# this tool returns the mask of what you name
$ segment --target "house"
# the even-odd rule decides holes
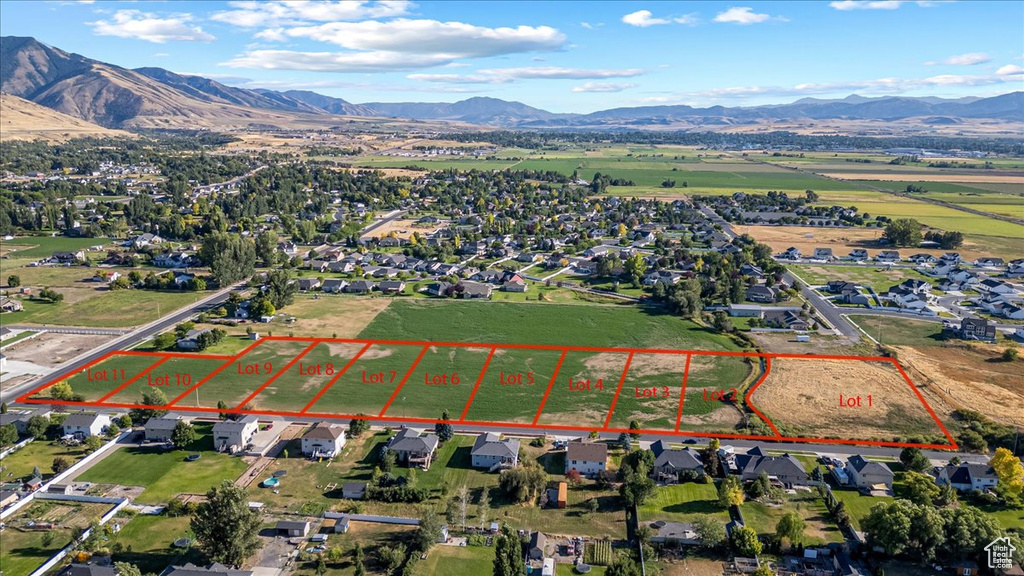
[[[453,285],[447,282],[440,281],[428,285],[424,291],[427,294],[431,296],[444,297],[448,296],[450,291],[453,287]]]
[[[701,543],[700,537],[697,533],[693,524],[682,522],[666,522],[662,521],[651,525],[655,532],[651,537],[651,543],[674,544],[697,545]]]
[[[0,297],[0,312],[18,312],[23,310],[23,306],[21,302],[12,299],[7,297]]]
[[[978,284],[977,289],[982,292],[987,292],[993,294],[1007,295],[1008,294],[1014,294],[1018,291],[1012,284],[1006,282],[994,280],[995,279],[988,278],[981,280]]]
[[[198,566],[191,563],[188,563],[183,566],[174,566],[162,573],[162,576],[254,576],[252,571],[232,569],[222,564],[215,563],[205,567]]]
[[[650,448],[655,456],[652,473],[656,480],[675,482],[679,480],[680,474],[690,473],[700,476],[704,474],[704,466],[698,454],[688,447],[681,449],[671,449],[664,440],[658,440],[652,444]]]
[[[748,301],[765,303],[773,303],[776,299],[776,291],[772,288],[761,284],[757,284],[747,288],[746,293],[746,298]]]
[[[804,331],[808,330],[809,326],[808,322],[803,319],[795,312],[791,310],[778,311],[772,310],[765,310],[763,316],[767,325],[774,328],[800,331]]]
[[[877,262],[891,263],[898,262],[902,260],[901,256],[899,251],[891,250],[886,250],[878,253],[875,258]]]
[[[385,449],[396,453],[396,462],[410,467],[418,466],[428,470],[439,442],[439,438],[433,434],[423,434],[419,431],[404,427],[388,441]]]
[[[118,573],[114,566],[110,565],[105,566],[97,564],[72,563],[59,573],[59,576],[118,576]]]
[[[383,281],[379,284],[379,288],[382,293],[389,294],[397,294],[403,292],[406,286],[404,281],[394,281],[390,280],[388,281]]]
[[[853,249],[849,254],[848,259],[856,261],[863,261],[868,259],[869,257],[867,250],[863,249]]]
[[[335,279],[325,279],[321,287],[321,291],[325,293],[339,293],[345,290],[349,283],[347,280],[339,279]]]
[[[507,292],[520,293],[526,292],[528,288],[528,284],[520,278],[520,279],[509,280],[502,285],[502,290]]]
[[[518,455],[520,444],[518,440],[511,439],[501,440],[499,435],[492,433],[483,433],[476,438],[471,453],[471,460],[473,468],[481,468],[493,471],[502,468],[518,466]]]
[[[531,560],[541,560],[545,557],[546,537],[542,532],[534,532],[531,536],[528,548],[528,555]]]
[[[225,452],[234,453],[243,449],[250,444],[253,438],[259,430],[258,419],[255,415],[248,415],[239,420],[225,420],[217,422],[213,427],[214,447],[219,452]]]
[[[176,340],[176,347],[180,350],[197,350],[201,347],[200,338],[203,335],[212,332],[212,328],[206,328],[204,329],[193,329],[187,332],[185,336]]]
[[[943,333],[958,338],[966,340],[978,340],[990,343],[994,343],[996,338],[996,330],[995,325],[989,324],[987,320],[979,319],[966,318],[961,321],[961,324],[958,328],[951,324],[947,324],[943,326]]]
[[[91,436],[100,436],[104,434],[111,424],[110,418],[106,414],[86,413],[72,413],[63,423],[63,434],[72,436],[81,439]]]
[[[927,307],[927,300],[917,293],[898,286],[891,286],[883,296],[890,300],[901,308],[916,310],[921,310]]]
[[[899,287],[917,294],[928,294],[933,288],[932,284],[926,281],[915,279],[907,279],[898,285]]]
[[[146,421],[144,426],[145,430],[145,440],[155,442],[166,442],[171,441],[174,430],[180,421],[189,421],[183,416],[176,413],[169,413],[160,417],[153,417]]]
[[[978,267],[986,267],[999,268],[1005,266],[1005,262],[1002,258],[992,257],[982,257],[975,260],[974,264]]]
[[[812,259],[815,260],[821,260],[830,261],[834,259],[833,252],[831,248],[819,248],[814,248]]]
[[[13,490],[2,490],[0,493],[0,509],[4,508],[18,501],[19,497],[17,491]]]
[[[300,278],[297,282],[298,289],[303,292],[313,291],[321,286],[320,280],[316,278]]]
[[[360,500],[365,498],[367,490],[367,482],[348,482],[343,484],[342,489],[342,497],[346,499]]]
[[[336,457],[346,442],[345,430],[343,426],[326,422],[319,422],[301,437],[301,450],[303,454],[311,458],[331,458]]]
[[[977,464],[963,463],[958,466],[948,464],[944,467],[938,468],[935,473],[937,485],[949,485],[961,492],[968,492],[972,490],[986,491],[997,486],[998,478],[993,468],[986,464]]]
[[[932,255],[927,253],[918,253],[908,257],[908,261],[918,264],[933,264],[939,261],[938,259]]]
[[[740,269],[740,274],[743,275],[758,279],[764,278],[765,274],[761,268],[755,265],[749,264],[743,264]]]
[[[798,260],[802,257],[802,253],[798,248],[794,247],[788,247],[779,258],[793,260]]]
[[[758,305],[730,304],[728,308],[728,315],[735,317],[755,317],[759,318],[762,317],[764,309]]]
[[[310,523],[307,521],[282,521],[277,521],[276,530],[281,533],[290,537],[304,537],[309,533],[310,527]]]
[[[859,455],[855,455],[848,458],[846,469],[850,479],[851,484],[862,490],[872,490],[874,486],[884,485],[886,489],[891,490],[894,477],[893,472],[883,463],[869,461]]]
[[[367,294],[371,292],[376,286],[375,282],[364,280],[356,280],[347,286],[344,291],[348,293]]]
[[[584,476],[589,477],[597,476],[606,470],[606,465],[608,452],[606,444],[577,439],[568,443],[565,465],[566,474],[571,470],[575,470]]]
[[[492,293],[492,289],[490,285],[474,282],[464,281],[459,284],[463,297],[467,299],[483,299],[490,298]]]
[[[826,289],[827,291],[834,294],[841,294],[845,291],[849,290],[858,291],[858,285],[852,282],[837,280],[827,282]]]
[[[766,456],[759,447],[755,447],[746,454],[740,454],[735,456],[736,472],[744,483],[757,479],[763,473],[767,474],[769,478],[786,486],[797,485],[804,485],[808,483],[809,477],[800,461],[787,453],[781,456]]]

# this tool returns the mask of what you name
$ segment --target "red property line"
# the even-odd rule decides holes
[[[424,346],[417,357],[384,406],[378,415],[378,417],[383,417],[386,412],[401,390],[429,348],[429,346]]]
[[[170,359],[170,357],[164,357],[151,365],[135,376],[131,378],[107,394],[100,398],[97,402],[104,402],[117,394],[148,374],[153,370]]]
[[[77,369],[67,373],[61,374],[45,383],[34,388],[16,399],[17,402],[27,402],[31,397],[45,389],[61,381],[71,377],[88,369],[102,362],[108,358],[118,353],[117,351],[107,353],[93,361],[88,363]]]
[[[539,406],[532,424],[536,425],[542,413],[548,399],[550,393],[554,385],[559,372],[565,358],[568,352],[568,349],[563,349],[554,371]]]
[[[294,366],[298,362],[309,352],[319,344],[319,341],[313,341],[309,346],[304,349],[276,373],[239,403],[236,408],[240,409],[257,396],[279,377]]]
[[[489,365],[497,349],[492,347],[489,353],[472,391],[461,415],[459,422],[463,422],[464,421],[473,401],[482,382],[489,368]]]
[[[656,435],[797,442],[802,443],[818,443],[844,445],[862,445],[888,447],[915,447],[924,449],[951,450],[956,447],[945,444],[837,439],[828,438],[794,437],[679,431],[648,429],[632,430],[620,428],[608,428],[606,432],[620,432]],[[196,412],[214,414],[222,413],[235,414],[249,414],[259,416],[271,416],[306,417],[320,419],[347,420],[382,420],[379,416],[320,413],[305,413],[285,411],[223,409],[200,407],[182,407],[175,410],[179,412]],[[578,432],[591,432],[591,428],[562,425],[541,425],[520,423],[481,421],[465,421],[460,424],[485,427],[514,428],[541,431],[558,430]],[[139,404],[82,402],[39,399],[29,399],[24,403],[63,406],[95,407],[99,406],[112,408],[135,409],[166,410],[168,406],[143,405]],[[435,424],[443,421],[437,419],[402,417],[389,417],[382,419],[388,422],[416,424]]]
[[[168,403],[167,407],[173,406],[187,396],[214,377],[237,360],[270,338],[266,338],[258,340],[235,355],[231,357],[220,366]]]
[[[300,413],[305,414],[355,363],[372,345],[368,343],[361,348],[353,358],[351,358],[348,362],[331,380],[327,382],[307,404]]]
[[[913,383],[902,367],[895,358],[890,358],[892,362],[896,367],[905,381],[925,407],[928,412],[952,446],[954,450],[959,448],[958,444],[936,414],[932,408],[925,399],[918,388]]]
[[[616,405],[633,358],[634,352],[630,351],[625,363],[615,394],[613,398],[606,417],[603,428],[606,429],[608,428],[612,419]]]
[[[674,430],[678,433],[680,426],[681,418],[683,411],[684,404],[687,385],[688,372],[689,372],[692,355],[688,354],[686,358],[684,373],[681,386],[680,398],[679,402],[676,422]]]
[[[758,381],[750,388],[745,396],[744,401],[751,409],[755,413],[764,421],[765,421],[777,437],[781,438],[781,436],[774,424],[762,412],[761,413],[751,401],[751,397],[758,387],[765,381],[771,370],[771,358],[765,358],[765,362],[766,364],[764,373]]]

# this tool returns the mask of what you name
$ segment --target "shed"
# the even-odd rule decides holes
[[[559,482],[557,490],[557,508],[562,509],[566,508],[567,504],[567,482]]]
[[[276,526],[277,531],[284,533],[289,536],[306,536],[310,529],[310,522],[290,521],[279,521]]]

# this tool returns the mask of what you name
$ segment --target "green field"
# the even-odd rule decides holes
[[[748,500],[742,504],[741,509],[746,524],[761,534],[774,534],[779,519],[788,512],[795,511],[805,520],[806,527],[802,541],[805,545],[818,545],[830,543],[841,543],[844,539],[838,527],[827,516],[827,511],[823,502],[816,492],[799,492],[794,495],[786,495],[782,506],[771,506],[755,501]]]
[[[421,561],[416,567],[414,574],[426,576],[460,576],[466,574],[488,574],[492,572],[495,552],[493,547],[478,547],[434,546],[428,554],[426,560]]]
[[[321,397],[309,410],[314,413],[332,413],[377,415],[384,407],[388,399],[409,372],[422,348],[415,346],[388,346],[375,344],[368,349]],[[392,415],[403,416],[402,411],[396,412],[392,411]],[[441,413],[437,413],[434,417],[439,417]],[[315,394],[309,394],[310,398]]]
[[[82,396],[85,401],[96,401],[137,376],[160,360],[159,356],[126,354],[116,354],[65,379],[67,383],[71,385],[73,392]],[[51,388],[46,388],[33,395],[34,398],[50,398]]]
[[[857,530],[861,530],[860,523],[868,514],[872,506],[879,503],[889,502],[893,498],[884,496],[878,497],[861,495],[857,490],[848,490],[834,489],[832,494],[840,501],[844,502],[846,510],[850,517],[852,526]]]
[[[58,551],[71,542],[73,528],[85,528],[109,509],[110,505],[69,503],[50,501],[35,501],[23,511],[5,520],[5,529],[0,537],[0,561],[5,575],[26,576],[31,573]],[[51,523],[55,525],[50,543],[45,540],[46,531],[30,529],[26,524],[30,521]]]
[[[40,259],[51,257],[54,251],[71,251],[88,250],[90,247],[109,244],[109,240],[101,238],[76,238],[36,236],[34,237],[18,237],[11,240],[5,240],[3,244],[4,252],[10,252],[11,256],[18,258]],[[97,255],[105,255],[105,252],[96,252]]]
[[[716,487],[714,483],[685,483],[676,485],[657,487],[654,496],[638,508],[638,516],[641,522],[653,522],[659,520],[678,522],[689,522],[700,516],[710,516],[720,520],[724,523],[729,521],[729,512],[719,506]]]
[[[195,423],[197,440],[185,450],[165,450],[161,448],[139,447],[121,447],[98,462],[78,477],[77,481],[91,482],[103,484],[126,484],[145,487],[145,491],[135,500],[141,504],[153,504],[164,503],[181,493],[202,494],[222,481],[235,479],[246,470],[247,464],[241,459],[218,453],[213,450],[212,423]],[[187,462],[184,457],[193,453],[201,453],[201,458],[194,462]]]
[[[907,279],[913,279],[926,281],[934,285],[938,284],[939,279],[931,278],[912,269],[904,268],[880,268],[870,265],[858,266],[796,265],[790,265],[789,269],[801,279],[813,286],[822,286],[833,280],[839,280],[853,282],[865,287],[870,287],[877,293],[883,292]]]
[[[316,394],[345,367],[348,362],[364,347],[359,344],[320,343],[266,388],[253,402],[258,408],[285,411],[301,411]]]
[[[310,342],[286,341],[269,341],[263,340],[250,351],[205,382],[199,389],[199,394],[192,394],[182,399],[179,405],[186,406],[216,406],[221,400],[233,408],[239,405],[253,392],[277,373],[285,368],[291,360],[312,343]],[[193,385],[199,382],[204,376],[196,375],[192,379]],[[169,392],[167,397],[172,398],[181,392]]]
[[[941,335],[941,323],[887,316],[867,315],[850,315],[849,318],[859,325],[862,329],[875,338],[880,339],[883,343],[903,345],[917,347],[930,347],[941,346],[943,342]]]
[[[71,462],[75,462],[86,455],[85,447],[71,447],[63,446],[56,442],[39,439],[28,444],[24,447],[0,460],[0,467],[4,481],[19,479],[26,479],[31,476],[34,468],[38,467],[42,473],[44,480],[51,478],[53,474],[51,468],[54,459],[61,456]]]
[[[127,522],[115,536],[113,541],[122,544],[128,551],[115,555],[114,560],[120,562],[129,562],[136,565],[145,574],[158,574],[172,564],[182,565],[188,562],[201,563],[202,557],[198,550],[194,548],[186,550],[173,547],[171,543],[180,538],[194,538],[189,526],[190,516],[171,517],[167,516],[137,515]]]
[[[106,402],[128,404],[141,402],[146,391],[155,388],[161,390],[170,402],[199,381],[211,372],[224,364],[225,360],[218,358],[207,358],[173,357],[154,367],[145,375],[110,397]],[[194,401],[196,396],[195,392],[191,397]],[[215,400],[212,405],[217,405]]]
[[[72,302],[67,301],[56,304],[38,300],[22,300],[24,311],[4,314],[5,321],[13,323],[84,326],[95,327],[124,328],[145,324],[186,305],[193,303],[203,297],[205,293],[140,290],[122,291],[112,294],[105,290],[91,290],[90,297]],[[54,290],[62,293],[66,290],[54,285]]]

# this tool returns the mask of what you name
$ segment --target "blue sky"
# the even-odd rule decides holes
[[[586,112],[613,107],[661,104],[724,105],[731,106],[789,102],[804,97],[834,98],[849,95],[986,96],[1024,89],[1024,2],[851,0],[787,2],[736,1],[732,2],[249,2],[199,2],[7,1],[0,3],[0,29],[3,35],[33,36],[52,46],[125,67],[157,66],[181,73],[200,74],[234,86],[311,90],[353,101],[451,101],[480,95],[508,99],[558,112]]]

